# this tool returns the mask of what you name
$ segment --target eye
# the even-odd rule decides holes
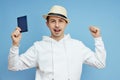
[[[64,22],[64,20],[60,19],[59,22]]]
[[[51,23],[54,23],[56,21],[54,20],[50,20]]]
[[[60,20],[59,18],[59,22],[64,23],[65,21],[65,20],[61,18]]]

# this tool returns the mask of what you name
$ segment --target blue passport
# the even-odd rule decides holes
[[[21,34],[23,32],[27,32],[28,31],[27,20],[27,16],[20,16],[22,17],[18,17],[17,20],[18,27],[21,28]]]

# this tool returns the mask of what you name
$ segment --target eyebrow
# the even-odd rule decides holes
[[[59,20],[64,20],[67,24],[66,20],[62,19],[64,18],[59,17]],[[54,18],[50,18],[47,20],[56,20]]]
[[[59,20],[65,20],[63,18],[59,18]],[[48,19],[51,20],[56,20],[54,19]]]

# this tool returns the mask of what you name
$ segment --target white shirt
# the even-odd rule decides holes
[[[80,80],[82,69],[82,64],[85,63],[98,68],[103,68],[105,67],[106,53],[103,42],[101,37],[97,38],[95,38],[95,52],[92,51],[83,44],[82,42],[71,38],[70,35],[65,35],[64,38],[59,41],[57,41],[49,37],[45,36],[44,36],[42,41],[39,41],[35,42],[33,46],[28,49],[25,53],[19,56],[19,48],[14,46],[11,47],[9,57],[9,63],[8,68],[11,70],[15,71],[27,69],[31,68],[36,67],[36,80],[53,80],[51,79],[58,80]]]

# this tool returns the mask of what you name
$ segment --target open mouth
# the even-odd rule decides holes
[[[61,29],[54,29],[54,33],[55,32],[57,33],[61,31]]]

